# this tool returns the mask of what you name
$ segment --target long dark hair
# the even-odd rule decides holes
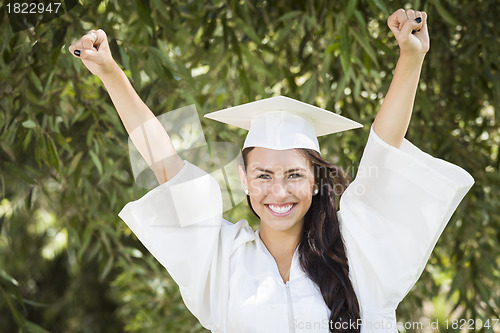
[[[350,323],[357,323],[360,318],[359,303],[349,277],[349,267],[345,249],[338,222],[336,203],[351,180],[343,169],[323,159],[319,153],[313,150],[299,148],[298,151],[311,162],[318,193],[313,196],[311,205],[304,218],[304,223],[298,250],[301,267],[309,277],[319,288],[326,304],[331,310],[329,326],[331,332],[360,333],[359,327]],[[244,168],[246,170],[249,152],[254,148],[250,147],[244,149],[242,153]],[[253,209],[248,195],[247,201],[253,213],[258,216]]]

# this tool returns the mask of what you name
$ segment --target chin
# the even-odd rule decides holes
[[[301,220],[297,220],[292,217],[286,218],[281,218],[273,216],[265,215],[265,222],[264,223],[261,219],[261,224],[265,224],[267,228],[276,231],[287,231],[294,228],[295,227],[299,224],[301,224]]]

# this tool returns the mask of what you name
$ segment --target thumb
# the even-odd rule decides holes
[[[91,49],[86,49],[81,51],[80,58],[83,60],[87,60],[95,63],[99,63],[102,58],[102,52],[100,52],[94,47]]]
[[[422,20],[422,18],[418,17],[419,18],[407,20],[403,25],[400,32],[404,37],[408,38],[412,31],[416,31],[421,29],[424,23]]]

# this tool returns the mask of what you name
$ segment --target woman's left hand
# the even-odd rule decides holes
[[[401,55],[418,56],[424,57],[430,47],[430,40],[427,28],[427,15],[425,12],[410,10],[399,9],[390,16],[387,22],[388,26],[394,34],[401,50]]]

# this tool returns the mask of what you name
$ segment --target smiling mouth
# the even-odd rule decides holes
[[[265,204],[265,205],[273,214],[274,215],[279,216],[283,216],[288,215],[288,213],[298,204],[294,203],[290,203],[288,204],[279,205],[273,204]]]

